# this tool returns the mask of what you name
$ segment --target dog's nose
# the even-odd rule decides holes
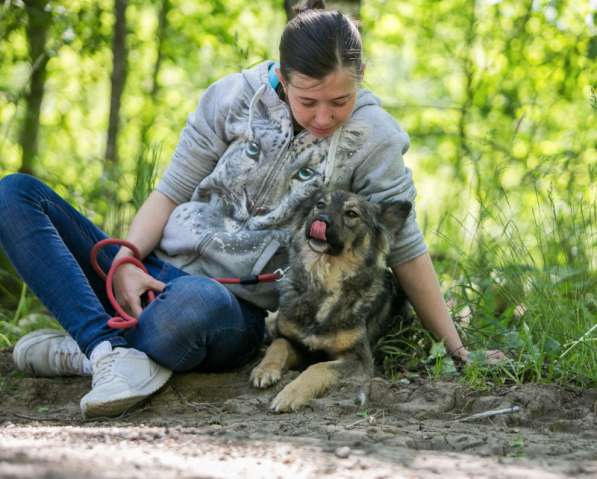
[[[316,219],[325,223],[329,226],[330,225],[332,221],[330,216],[326,214],[319,214]]]

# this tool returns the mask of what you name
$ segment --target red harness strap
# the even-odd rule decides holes
[[[138,319],[125,312],[116,300],[113,290],[113,278],[117,269],[124,264],[133,264],[144,271],[145,273],[149,274],[146,268],[140,260],[141,256],[136,246],[126,240],[114,239],[108,238],[100,241],[93,246],[90,255],[90,261],[92,266],[95,271],[106,283],[106,291],[109,300],[118,315],[113,317],[108,321],[108,325],[112,328],[117,329],[124,329],[133,327],[138,324]],[[101,268],[97,260],[97,254],[103,247],[114,244],[122,245],[133,251],[134,257],[127,257],[121,258],[111,264],[107,276]],[[279,270],[273,273],[263,274],[253,276],[237,278],[214,278],[214,280],[222,284],[256,284],[260,282],[267,282],[276,281],[282,278],[284,273]],[[155,299],[155,295],[154,291],[148,290],[147,295],[148,303],[150,303]]]

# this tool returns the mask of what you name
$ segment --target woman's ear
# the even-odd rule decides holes
[[[366,68],[366,64],[364,63],[362,63],[360,67],[358,75],[359,75],[359,80],[362,81],[364,77],[364,75]]]

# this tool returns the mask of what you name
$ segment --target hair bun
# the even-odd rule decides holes
[[[326,5],[324,0],[306,0],[292,7],[292,9],[296,15],[305,12],[309,10],[317,9],[324,10],[326,9]]]

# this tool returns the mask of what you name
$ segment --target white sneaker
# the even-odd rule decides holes
[[[90,362],[73,339],[66,332],[52,329],[44,329],[29,333],[21,338],[15,345],[13,351],[13,361],[18,369],[31,375],[48,377],[59,376],[71,376],[75,375],[84,376],[91,374]]]
[[[85,417],[110,416],[117,416],[155,392],[163,386],[172,375],[172,371],[159,365],[142,352],[131,348],[117,348],[102,355],[92,354],[93,377],[92,384],[92,390],[82,398],[80,404],[82,412]]]

